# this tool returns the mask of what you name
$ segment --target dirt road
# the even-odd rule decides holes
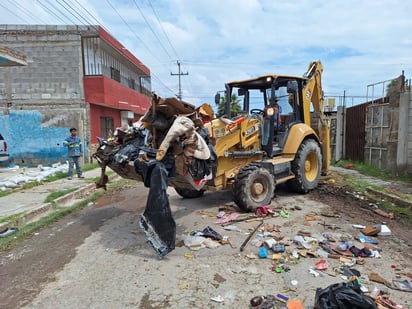
[[[258,254],[258,248],[249,243],[243,252],[238,251],[240,246],[247,236],[247,232],[257,226],[259,222],[241,222],[234,224],[242,231],[224,230],[222,226],[215,224],[219,207],[231,205],[231,194],[227,192],[207,192],[201,199],[183,200],[170,188],[168,192],[172,209],[177,226],[177,240],[183,235],[209,226],[222,235],[228,236],[233,246],[227,244],[214,249],[204,248],[194,252],[184,246],[178,247],[160,261],[146,240],[138,223],[146,201],[147,189],[139,184],[105,196],[95,204],[44,229],[34,236],[24,241],[13,249],[0,255],[0,308],[7,308],[170,308],[249,308],[250,299],[257,295],[282,294],[292,298],[299,297],[304,300],[305,309],[313,305],[316,288],[343,281],[340,275],[332,276],[322,273],[316,277],[308,272],[321,258],[301,257],[293,262],[289,259],[280,273],[274,271],[280,263],[271,259],[248,258]],[[373,213],[368,207],[368,203],[355,198],[336,186],[323,185],[313,193],[306,195],[293,195],[283,188],[279,188],[271,207],[286,208],[292,215],[286,219],[280,216],[264,220],[278,228],[277,237],[292,238],[300,231],[310,232],[312,237],[319,238],[324,232],[336,237],[345,232],[355,236],[359,231],[352,224],[376,224],[386,220]],[[388,281],[399,277],[406,280],[406,274],[411,272],[411,230],[395,221],[387,221],[388,226],[392,229],[392,236],[378,237],[382,258],[366,258],[366,264],[352,266],[361,272],[361,282],[371,290],[374,286],[389,291],[391,299],[412,308],[412,294],[387,288],[381,284],[368,281],[368,273],[377,272]],[[331,224],[337,224],[341,229],[331,231],[318,223],[324,221]],[[338,259],[328,259],[330,269],[337,268],[341,265]],[[321,221],[304,221],[312,211]],[[324,217],[319,214],[332,211],[341,217]],[[298,248],[293,244],[286,247],[290,255]],[[293,286],[296,291],[290,289],[292,280],[297,284]],[[357,246],[362,247],[360,243],[353,241]]]

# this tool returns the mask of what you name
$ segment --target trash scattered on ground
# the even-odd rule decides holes
[[[214,301],[215,302],[221,303],[225,301],[224,300],[222,296],[218,295],[218,296],[210,298],[210,300]]]
[[[0,179],[0,191],[7,191],[17,189],[22,187],[23,185],[34,182],[40,182],[44,181],[48,177],[56,174],[61,172],[66,173],[68,170],[68,162],[64,163],[65,164],[57,163],[50,166],[46,166],[38,165],[36,170],[31,169],[27,172],[25,167],[15,166],[9,169],[20,171],[20,173],[16,175],[4,179]]]
[[[5,237],[18,231],[18,228],[6,228],[6,229],[0,232],[0,237]]]

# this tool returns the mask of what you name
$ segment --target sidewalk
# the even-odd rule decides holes
[[[70,200],[83,198],[95,190],[95,183],[89,180],[100,176],[101,172],[100,168],[97,168],[83,173],[85,178],[79,178],[75,177],[71,180],[65,178],[50,182],[45,182],[41,185],[28,189],[20,190],[2,197],[0,197],[0,218],[20,214],[24,222],[29,222],[53,210],[52,203],[44,203],[47,196],[53,192],[61,191],[75,188],[76,190],[66,195],[59,198],[54,201],[58,206],[71,206],[66,204]],[[0,180],[18,174],[24,174],[33,172],[36,168],[24,168],[13,171],[2,169],[0,171]],[[11,225],[0,223],[0,232]]]

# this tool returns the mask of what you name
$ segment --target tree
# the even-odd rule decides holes
[[[239,103],[240,101],[236,94],[232,94],[231,99],[231,116],[233,117],[237,116],[240,111],[241,111],[241,107]],[[220,102],[218,106],[218,114],[217,112],[218,117],[220,117],[226,114],[226,110],[225,112],[226,106],[226,96],[222,96],[220,100]]]

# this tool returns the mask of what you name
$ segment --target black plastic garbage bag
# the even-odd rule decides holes
[[[152,246],[155,250],[159,258],[163,257],[175,248],[176,228],[176,224],[172,215],[167,193],[167,186],[168,172],[165,166],[162,162],[157,162],[151,166],[150,177],[150,187],[145,210],[140,221],[140,225],[144,231],[147,238]]]
[[[333,284],[323,289],[319,288],[316,291],[314,308],[317,309],[376,309],[376,305],[374,301],[363,294],[363,293],[359,288],[359,286],[352,281],[347,283],[345,282],[341,283]]]
[[[201,236],[213,239],[219,241],[223,239],[222,235],[221,235],[210,227],[211,226],[208,226],[201,231],[195,231],[191,232],[191,235],[194,236]]]

